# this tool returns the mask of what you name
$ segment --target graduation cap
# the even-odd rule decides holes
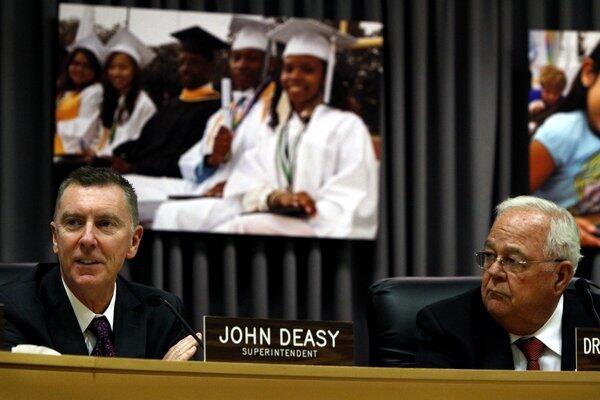
[[[316,57],[326,62],[327,66],[325,81],[324,103],[328,103],[331,95],[331,87],[335,65],[335,54],[337,49],[345,49],[349,48],[356,42],[356,38],[340,32],[333,28],[321,22],[310,19],[298,19],[292,18],[267,33],[267,36],[276,41],[286,43],[286,46],[283,53],[283,57],[294,55],[308,55]]]
[[[230,36],[234,38],[230,50],[252,49],[256,49],[264,52],[263,67],[261,75],[261,80],[265,79],[269,72],[270,57],[276,54],[276,49],[273,41],[267,37],[267,32],[273,28],[275,24],[262,20],[253,19],[234,16],[230,24]]]
[[[156,54],[148,47],[141,42],[134,34],[130,32],[128,28],[124,27],[117,32],[109,41],[107,44],[109,54],[120,52],[130,55],[137,63],[140,68],[144,68],[146,66],[155,58]]]
[[[228,44],[224,42],[212,34],[197,26],[187,28],[170,34],[172,36],[179,40],[184,51],[199,54],[212,61],[214,51],[228,47]]]
[[[78,40],[69,46],[68,51],[72,52],[79,49],[83,49],[91,52],[102,66],[106,58],[107,52],[106,48],[95,34],[93,33],[89,35]]]
[[[269,49],[269,43],[270,41],[266,34],[270,30],[274,27],[274,24],[261,20],[247,18],[236,16],[234,16],[230,24],[229,33],[233,40],[231,46],[231,50],[250,49],[256,49],[267,52]]]

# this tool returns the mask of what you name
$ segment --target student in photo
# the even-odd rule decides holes
[[[225,188],[224,197],[238,200],[243,212],[255,214],[241,215],[215,229],[222,232],[346,238],[374,238],[377,227],[377,198],[378,186],[377,167],[372,143],[368,130],[360,117],[329,105],[332,78],[335,65],[335,48],[348,48],[354,43],[353,38],[339,33],[331,27],[316,21],[291,19],[268,33],[272,39],[286,43],[280,80],[284,93],[272,110],[269,120],[262,124],[257,145],[246,153],[230,177]]]
[[[230,35],[233,39],[229,56],[229,66],[233,89],[230,106],[220,110],[210,118],[203,138],[182,156],[178,163],[184,180],[175,180],[164,177],[161,183],[145,181],[155,188],[155,195],[160,200],[166,200],[168,195],[178,195],[195,194],[204,197],[200,199],[172,200],[161,203],[154,217],[153,229],[162,230],[207,231],[240,213],[238,202],[220,198],[228,178],[245,152],[254,146],[261,122],[266,119],[275,85],[268,75],[270,64],[270,42],[265,34],[272,26],[265,22],[237,17],[233,17],[230,28]]]
[[[99,138],[93,151],[98,156],[111,156],[114,150],[124,143],[138,139],[143,127],[156,111],[156,107],[146,92],[141,89],[141,69],[148,65],[155,57],[154,52],[147,47],[134,35],[126,28],[122,28],[111,39],[107,44],[109,53],[106,63],[103,84],[104,92],[100,118],[101,125]]]
[[[106,49],[96,35],[92,34],[77,41],[73,46],[57,84],[56,113],[56,131],[54,141],[54,156],[81,154],[93,139],[95,123],[100,113],[100,108],[102,101],[102,86],[100,82],[102,74],[102,67],[106,54]]]
[[[228,110],[221,110],[211,116],[204,136],[198,143],[181,157],[179,164],[182,175],[185,179],[204,185],[197,190],[202,194],[208,194],[214,197],[221,197],[223,187],[234,162],[230,162],[233,156],[243,153],[237,149],[242,142],[242,135],[236,135],[235,146],[233,146],[234,134],[249,115],[252,110],[258,110],[262,120],[266,111],[265,104],[260,101],[272,97],[274,85],[268,73],[270,65],[270,42],[265,34],[274,26],[265,22],[236,16],[232,20],[230,28],[230,36],[234,38],[231,45],[229,57],[229,68],[233,86],[231,104]],[[253,107],[260,102],[262,107]]]
[[[573,214],[580,231],[584,257],[578,270],[578,276],[590,277],[594,257],[600,247],[600,231],[597,227],[600,221],[600,45],[597,45],[590,55],[585,58],[569,92],[561,104],[559,112],[548,118],[533,137],[530,146],[530,190],[536,196],[550,200],[567,209]]]
[[[171,34],[181,42],[182,48],[179,60],[179,73],[183,87],[180,97],[169,102],[146,123],[139,138],[121,146],[113,152],[113,156],[110,160],[112,168],[121,173],[158,176],[180,177],[178,161],[182,154],[201,138],[208,119],[220,106],[220,95],[213,87],[211,82],[215,51],[226,47],[226,44],[216,37],[198,27],[192,27]]]
[[[539,82],[541,87],[539,98],[530,102],[528,106],[529,120],[529,126],[530,134],[533,134],[538,127],[550,116],[557,111],[563,98],[562,93],[566,87],[567,81],[565,72],[561,69],[553,65],[545,65],[540,70]]]

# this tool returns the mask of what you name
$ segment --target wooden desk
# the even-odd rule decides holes
[[[0,400],[23,399],[87,399],[270,399],[407,399],[411,400],[490,399],[514,400],[555,399],[600,399],[600,372],[532,372],[453,370],[391,369],[360,367],[340,367],[187,362],[166,362],[150,360],[114,359],[74,356],[47,356],[15,354],[0,352]]]

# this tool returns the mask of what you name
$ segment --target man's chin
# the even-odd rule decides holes
[[[100,277],[96,274],[79,274],[74,277],[74,281],[77,285],[82,287],[89,286],[94,286],[98,285],[101,281]]]
[[[88,263],[84,263],[74,262],[71,268],[78,275],[82,276],[86,276],[90,275],[93,276],[97,275],[104,270],[104,266],[101,262]]]
[[[86,264],[74,262],[71,267],[71,274],[74,281],[79,282],[79,281],[84,282],[98,280],[105,270],[104,264],[100,263],[96,263]]]
[[[72,292],[76,293],[81,293],[81,291],[94,291],[100,288],[106,284],[106,281],[98,274],[88,274],[72,273],[68,276],[64,276],[65,282]]]
[[[505,296],[499,294],[495,292],[491,292],[486,295],[484,303],[487,310],[492,316],[496,317],[500,317],[509,313],[510,309],[509,299]]]

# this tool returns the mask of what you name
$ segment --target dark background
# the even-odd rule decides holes
[[[334,270],[331,264],[343,264],[354,278],[351,293],[332,293],[325,277],[323,281],[323,305],[332,296],[352,296],[351,318],[357,323],[360,348],[365,348],[361,332],[364,291],[373,280],[388,276],[417,275],[472,275],[477,273],[472,258],[487,234],[494,204],[510,195],[524,194],[527,189],[527,96],[529,85],[527,58],[527,30],[532,29],[600,30],[600,2],[589,0],[293,0],[280,1],[151,0],[84,2],[94,4],[321,18],[383,21],[385,28],[383,113],[380,117],[383,152],[381,162],[380,229],[376,242],[315,241],[270,239],[246,247],[258,246],[269,261],[287,247],[296,250],[300,258],[309,256],[302,252],[315,249],[322,266],[324,276]],[[30,1],[8,0],[0,2],[0,262],[52,260],[49,224],[52,214],[51,177],[53,121],[56,51],[58,1]],[[207,243],[211,251],[222,244],[225,259],[246,239],[201,236],[191,239]],[[280,289],[278,268],[269,269],[274,276],[270,289]],[[247,259],[237,259],[241,278],[245,276]],[[303,312],[290,315],[303,318]],[[298,272],[304,265],[298,260]],[[270,309],[282,308],[278,303]],[[335,311],[331,317],[341,318]]]

